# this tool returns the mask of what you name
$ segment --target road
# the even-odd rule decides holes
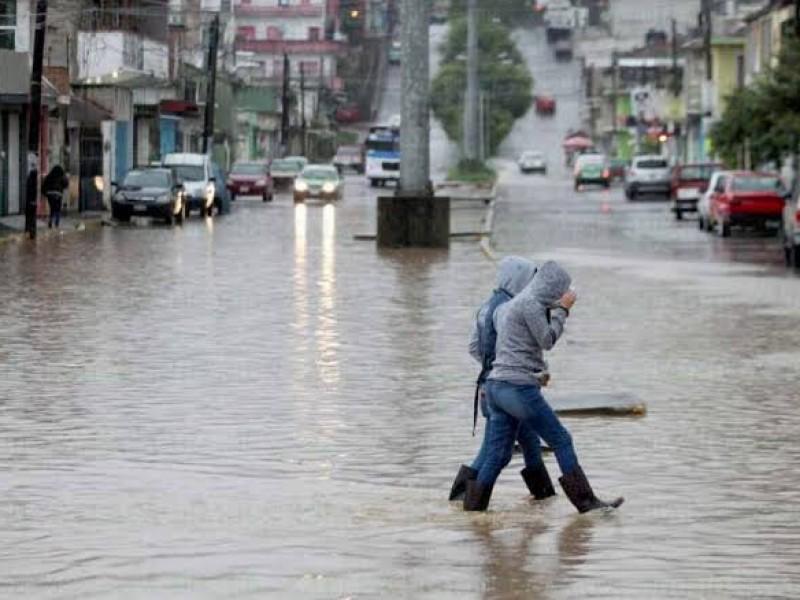
[[[184,227],[123,227],[66,236],[34,246],[13,243],[0,247],[0,561],[0,596],[14,598],[231,598],[713,598],[794,597],[800,584],[800,489],[796,368],[800,357],[799,278],[783,269],[776,240],[738,234],[724,241],[701,234],[692,222],[674,223],[661,202],[625,203],[620,190],[574,192],[566,171],[542,177],[517,175],[510,160],[529,138],[559,165],[558,131],[576,118],[571,66],[555,66],[534,33],[525,51],[540,87],[565,95],[552,122],[529,116],[504,146],[498,164],[503,174],[494,241],[498,252],[561,260],[572,273],[580,295],[565,336],[552,356],[553,392],[632,392],[648,402],[649,414],[639,419],[567,419],[583,463],[599,493],[623,493],[628,502],[614,515],[577,516],[562,495],[542,505],[532,505],[523,491],[517,458],[499,480],[489,514],[468,516],[445,500],[453,474],[478,443],[470,436],[474,366],[465,351],[474,310],[492,286],[494,267],[474,242],[454,242],[449,251],[380,251],[352,236],[374,225],[374,195],[360,177],[348,176],[345,198],[338,205],[293,205],[286,193],[270,204],[240,198],[232,214],[213,221],[193,218]]]

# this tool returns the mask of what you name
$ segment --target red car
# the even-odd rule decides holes
[[[352,123],[356,123],[362,121],[362,116],[360,108],[354,104],[350,104],[348,105],[344,105],[337,108],[335,114],[335,120],[339,123],[345,124]]]
[[[706,191],[710,180],[714,172],[722,169],[722,165],[715,163],[695,163],[678,165],[674,168],[671,182],[670,197],[673,211],[677,220],[681,220],[685,212],[696,212],[699,199]]]
[[[535,97],[535,107],[537,114],[544,115],[551,115],[555,113],[556,107],[556,99],[550,96],[541,95]]]
[[[709,219],[722,237],[730,236],[731,226],[744,225],[758,226],[763,228],[772,227],[780,227],[785,201],[786,192],[780,177],[775,174],[744,171],[734,171],[718,175],[717,183],[709,198]]]
[[[231,200],[235,200],[237,196],[261,196],[264,203],[273,200],[274,190],[273,181],[269,172],[269,164],[266,160],[259,162],[238,162],[234,164],[228,177],[227,186],[231,196]]]

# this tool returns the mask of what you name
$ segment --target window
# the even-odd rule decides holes
[[[281,40],[283,37],[283,32],[281,28],[274,26],[268,26],[267,31],[267,40]]]
[[[719,177],[717,181],[716,186],[713,190],[717,193],[723,193],[725,192],[726,182],[724,177]]]
[[[316,61],[301,61],[300,65],[300,69],[303,74],[308,75],[317,75],[319,72],[319,63]]]
[[[272,72],[273,76],[278,77],[283,77],[283,67],[284,63],[283,59],[275,59],[273,62]]]
[[[745,83],[745,59],[744,55],[740,54],[736,56],[736,60],[737,78],[736,80],[738,89],[744,87]]]
[[[308,39],[311,41],[319,41],[320,37],[320,28],[318,27],[310,27],[308,31]]]
[[[284,7],[288,7],[290,4],[290,0],[278,0],[278,6]]]
[[[16,38],[16,0],[0,0],[0,49],[14,50]]]
[[[255,35],[255,26],[241,26],[237,28],[237,37],[244,40],[254,40],[256,36]]]

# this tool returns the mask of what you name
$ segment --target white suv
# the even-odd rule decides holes
[[[163,161],[164,166],[172,169],[184,186],[187,214],[192,210],[199,210],[202,217],[213,215],[214,201],[216,194],[216,183],[213,168],[209,156],[195,153],[173,153],[167,155]]]
[[[625,192],[628,199],[632,200],[641,194],[658,194],[668,197],[671,190],[671,168],[667,157],[656,155],[642,155],[634,158],[631,165],[626,174],[625,183]]]

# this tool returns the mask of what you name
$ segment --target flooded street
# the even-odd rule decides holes
[[[62,237],[45,243],[0,245],[0,595],[7,598],[687,598],[790,598],[800,591],[800,460],[797,367],[800,356],[800,278],[785,269],[777,239],[740,234],[724,241],[699,232],[694,221],[675,222],[662,201],[626,202],[620,188],[574,192],[558,146],[564,129],[578,123],[577,87],[531,38],[521,50],[531,59],[538,88],[558,95],[558,115],[545,125],[530,113],[501,149],[502,180],[495,223],[495,252],[561,260],[572,274],[580,296],[564,339],[552,354],[553,392],[625,392],[647,401],[649,414],[640,418],[566,418],[582,462],[599,494],[624,493],[627,503],[614,514],[577,515],[562,494],[541,504],[531,503],[519,475],[520,456],[501,475],[487,514],[467,514],[445,500],[458,465],[472,456],[480,437],[470,437],[475,366],[466,351],[473,314],[494,281],[494,265],[473,241],[454,241],[449,251],[382,251],[352,236],[375,228],[375,194],[358,175],[348,176],[343,200],[335,205],[294,205],[286,193],[270,204],[240,198],[232,214],[210,221],[193,217],[182,227],[120,227]],[[552,171],[547,177],[518,175],[512,159],[528,145],[548,152]]]

